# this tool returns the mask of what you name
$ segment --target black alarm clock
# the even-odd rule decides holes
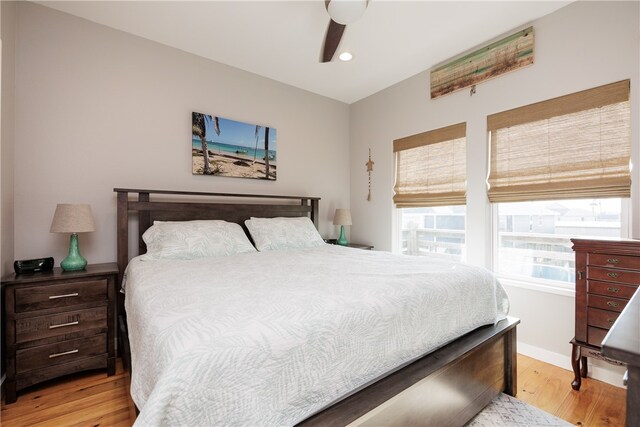
[[[54,257],[48,257],[46,258],[42,258],[26,260],[18,260],[14,261],[14,269],[16,274],[25,274],[48,271],[52,270],[54,265]]]

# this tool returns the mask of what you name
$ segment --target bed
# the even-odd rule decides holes
[[[277,224],[318,223],[319,198],[116,189],[118,204],[118,262],[122,280],[125,276],[126,304],[122,295],[118,304],[120,332],[118,349],[132,373],[131,394],[140,411],[139,425],[177,424],[280,425],[463,425],[501,391],[516,395],[516,319],[506,316],[507,304],[501,288],[493,278],[474,267],[371,252],[320,243],[291,250],[265,251],[257,224],[269,232]],[[149,238],[167,222],[195,220],[222,220],[251,228],[254,245],[262,250],[209,258],[158,260],[156,244]],[[137,221],[137,243],[139,255],[129,262],[130,213]],[[427,276],[436,280],[428,287],[422,283]]]

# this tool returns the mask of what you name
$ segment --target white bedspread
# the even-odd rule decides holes
[[[239,426],[293,425],[356,389],[482,325],[493,323],[507,316],[508,302],[504,290],[488,271],[476,267],[421,257],[412,257],[326,245],[321,247],[300,250],[242,254],[238,256],[181,261],[172,260],[146,261],[139,257],[131,261],[126,276],[126,301],[133,370],[131,394],[141,412],[135,425]]]

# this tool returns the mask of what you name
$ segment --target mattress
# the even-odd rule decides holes
[[[503,288],[491,273],[482,268],[425,257],[413,257],[327,245],[291,251],[256,252],[233,256],[185,260],[145,260],[144,256],[132,259],[127,269],[125,298],[132,360],[131,395],[140,411],[135,425],[181,425],[270,426],[293,425],[381,377],[483,325],[494,323],[506,317],[509,303]]]

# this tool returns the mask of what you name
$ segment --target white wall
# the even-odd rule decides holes
[[[633,237],[640,238],[640,198],[639,87],[639,2],[590,2],[578,1],[532,23],[535,30],[535,64],[478,85],[476,94],[471,97],[467,89],[431,101],[429,94],[429,71],[423,72],[352,105],[350,126],[351,148],[351,208],[353,216],[352,240],[369,243],[382,250],[391,250],[393,246],[393,209],[394,159],[391,146],[394,139],[461,122],[467,121],[467,258],[470,263],[491,268],[491,209],[486,196],[487,154],[486,115],[625,79],[631,79],[633,162],[635,166],[632,177]],[[550,294],[507,286],[512,302],[511,314],[522,319],[518,338],[527,351],[569,368],[570,340],[574,334],[574,301],[572,297]],[[364,164],[370,146],[375,164],[372,178],[373,198],[371,202],[366,201],[367,176]],[[470,48],[484,41],[469,40]]]
[[[1,28],[0,35],[2,43],[1,74],[1,102],[0,109],[1,119],[0,132],[1,136],[0,151],[0,186],[1,198],[0,221],[0,274],[5,274],[12,271],[12,266],[14,258],[14,185],[14,112],[15,92],[14,88],[15,76],[15,39],[16,3],[3,0],[0,4],[1,14]]]
[[[16,94],[15,191],[15,258],[54,256],[57,264],[66,254],[69,236],[48,233],[56,203],[91,203],[98,231],[79,236],[81,251],[90,263],[116,261],[116,201],[113,187],[321,196],[320,231],[326,237],[336,236],[335,227],[330,224],[335,207],[349,204],[348,105],[317,95],[31,3],[19,3],[18,10]],[[191,114],[194,110],[246,122],[270,125],[278,130],[278,177],[276,183],[259,180],[191,175]]]

